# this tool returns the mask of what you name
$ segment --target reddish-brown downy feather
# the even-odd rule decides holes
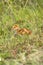
[[[15,24],[17,25],[15,25],[12,27],[14,31],[15,30],[17,33],[18,34],[23,34],[21,35],[27,34],[31,34],[32,33],[31,30],[24,28],[20,28],[19,25]]]

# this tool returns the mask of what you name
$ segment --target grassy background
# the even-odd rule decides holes
[[[4,0],[0,0],[0,65],[43,65],[43,0],[29,0],[26,5],[25,7],[25,2],[27,1],[22,0],[21,2],[18,0],[14,1],[16,0],[7,0],[9,1]],[[24,27],[31,30],[32,32],[32,34],[30,35],[20,35],[22,36],[18,35],[14,36],[14,31],[12,31],[12,27],[14,24],[18,24],[21,28],[25,28]],[[23,5],[22,3],[23,1]],[[16,49],[16,53],[15,51]]]

